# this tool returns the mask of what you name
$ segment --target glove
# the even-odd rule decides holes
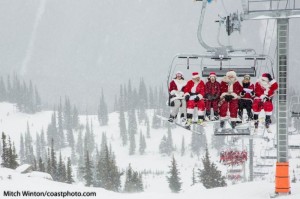
[[[216,100],[218,97],[216,94],[214,95],[212,95],[212,100]]]
[[[170,95],[170,98],[176,97],[176,95]]]
[[[244,96],[246,93],[244,90],[241,92],[241,96]]]
[[[269,73],[267,75],[268,80],[270,81],[274,80],[273,79]]]
[[[263,102],[268,101],[271,99],[267,96],[265,96],[262,101],[265,101]]]
[[[196,102],[198,102],[200,100],[199,96],[196,96],[194,100]]]
[[[185,98],[186,101],[188,101],[190,97],[189,95],[186,95]]]
[[[207,100],[212,100],[212,95],[211,94],[207,94],[207,97],[206,95]]]
[[[251,91],[251,96],[254,96],[254,91]]]
[[[231,95],[225,95],[224,97],[226,102],[228,102],[232,100],[233,98],[233,96]]]

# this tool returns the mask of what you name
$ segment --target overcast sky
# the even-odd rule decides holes
[[[57,103],[60,96],[68,95],[81,109],[87,108],[91,113],[98,103],[102,87],[107,100],[111,106],[115,96],[119,91],[119,83],[126,83],[130,77],[134,84],[138,83],[140,77],[144,77],[148,85],[156,85],[165,84],[169,65],[174,55],[181,52],[200,54],[204,52],[197,39],[197,29],[202,3],[191,0],[91,0],[0,0],[0,67],[2,76],[16,72],[26,79],[32,79],[39,89],[44,100],[50,103]],[[229,43],[237,48],[254,48],[261,54],[267,21],[247,21],[242,24],[242,34],[234,33],[229,40],[222,29],[221,40],[225,45]],[[206,42],[216,46],[218,25],[214,22],[219,14],[223,16],[232,11],[241,10],[240,0],[223,0],[219,0],[208,5],[207,13],[204,25],[203,36]],[[300,43],[297,36],[300,32],[300,28],[296,26],[300,19],[291,21],[290,36],[290,60],[291,70],[299,65],[299,55]],[[266,42],[265,53],[268,52],[274,21],[270,20]],[[290,80],[295,82],[300,74],[299,70],[294,70]],[[274,41],[270,50],[270,56],[274,56]]]

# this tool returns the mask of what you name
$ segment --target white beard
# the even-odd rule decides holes
[[[268,89],[270,86],[268,82],[264,81],[260,81],[260,84],[263,88]]]

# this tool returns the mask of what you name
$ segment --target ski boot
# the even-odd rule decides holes
[[[235,127],[236,127],[236,123],[238,122],[235,121],[231,121],[231,125],[233,132],[233,133],[237,134],[238,132]]]
[[[271,131],[269,127],[271,123],[271,116],[270,115],[266,115],[265,123],[265,127],[268,133],[271,133]]]
[[[171,115],[170,116],[168,120],[170,123],[173,123],[175,119],[175,117]]]
[[[219,113],[216,111],[214,111],[214,116],[213,120],[219,120]]]
[[[220,123],[220,128],[218,129],[218,133],[222,133],[223,127],[224,129],[225,121],[221,120]]]
[[[203,125],[204,123],[204,116],[198,116],[198,119],[197,124],[199,125]]]
[[[254,124],[254,129],[255,127],[254,132],[257,133],[258,129],[259,122],[258,119],[258,114],[254,114],[253,120],[255,121]]]

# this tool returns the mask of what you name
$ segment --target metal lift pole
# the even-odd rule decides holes
[[[288,156],[288,97],[287,93],[288,87],[287,83],[288,69],[288,60],[289,24],[289,18],[282,18],[277,20],[277,44],[278,48],[277,53],[277,75],[279,88],[278,91],[277,109],[276,113],[277,117],[277,157],[275,185],[275,193],[290,193],[289,167]]]

